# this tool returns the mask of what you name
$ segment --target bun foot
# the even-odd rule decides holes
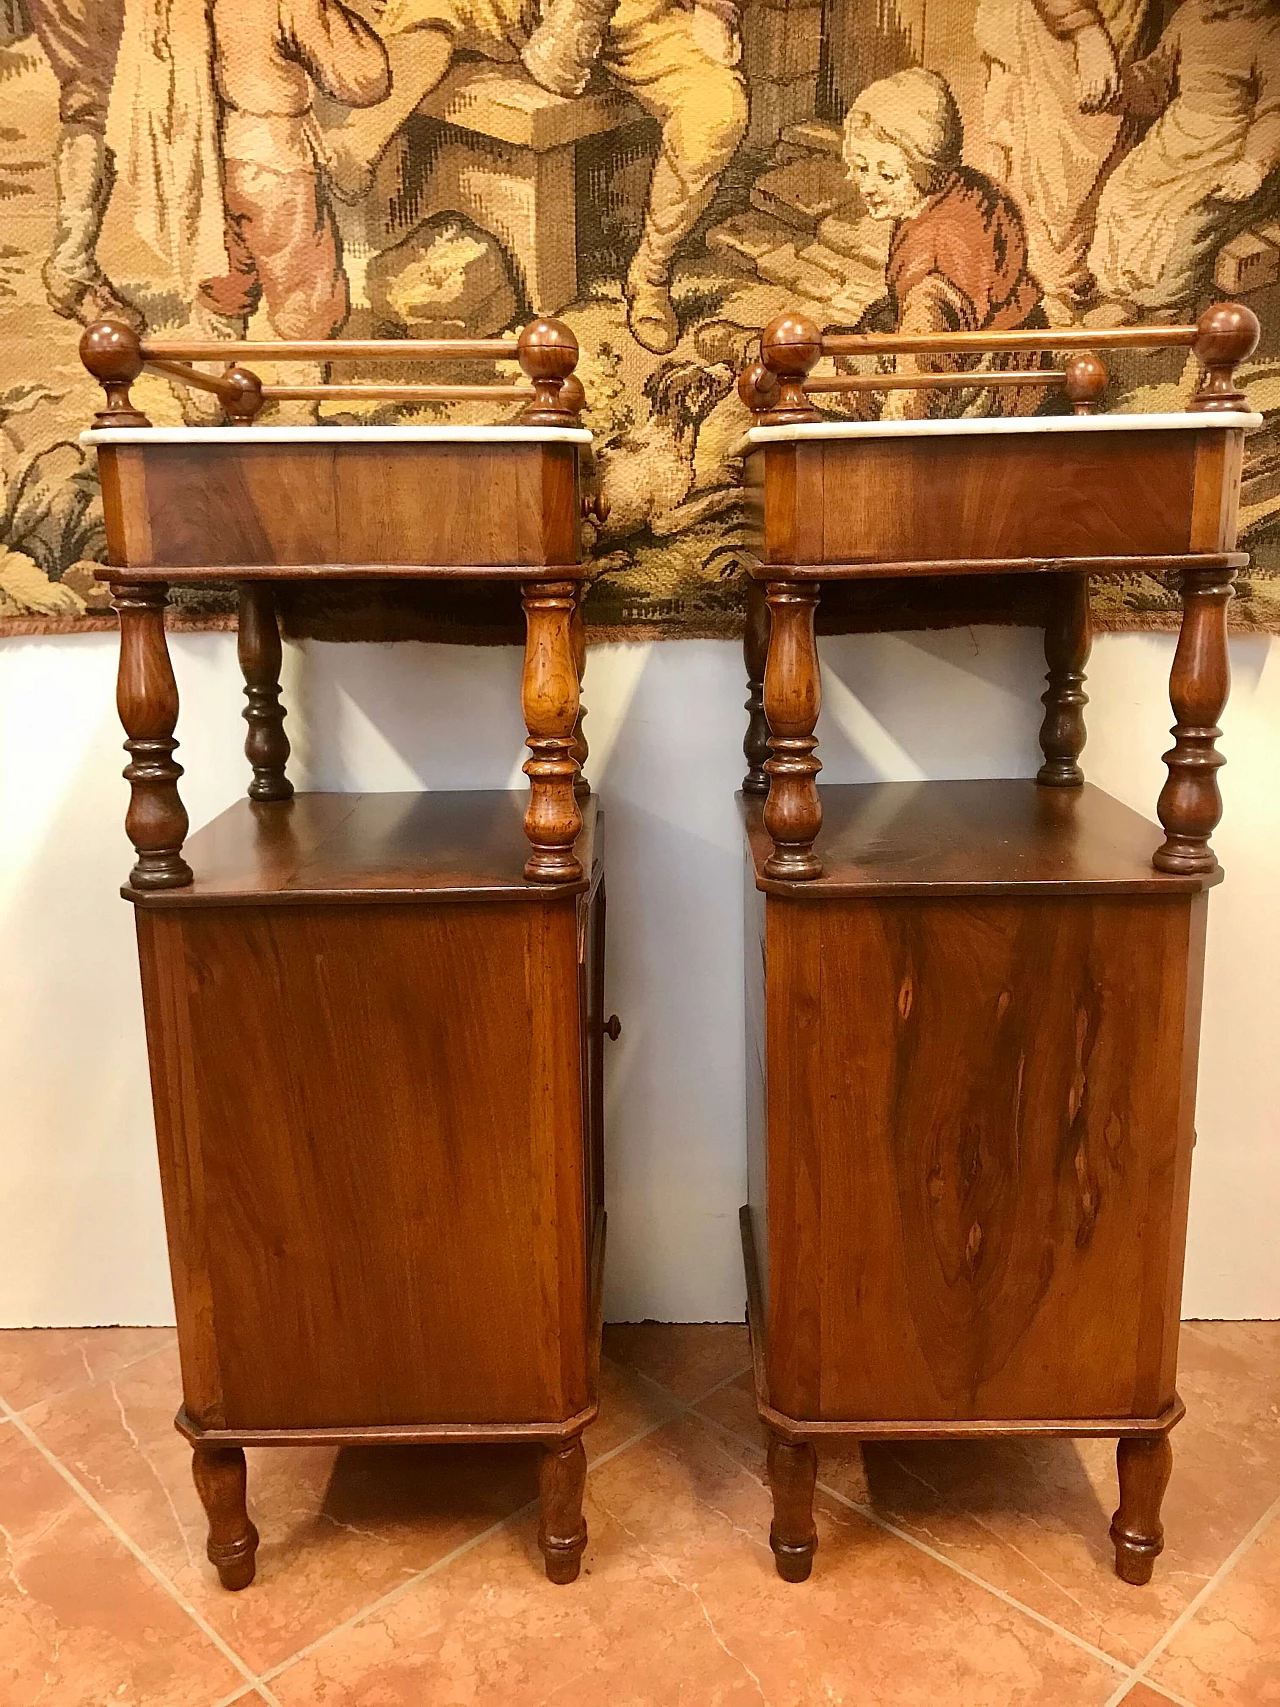
[[[770,1545],[774,1554],[777,1573],[785,1582],[796,1583],[805,1581],[810,1577],[816,1545],[790,1544],[780,1541],[771,1533]]]

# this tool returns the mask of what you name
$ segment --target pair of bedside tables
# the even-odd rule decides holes
[[[747,497],[759,524],[746,638],[750,719],[741,805],[746,846],[749,1200],[741,1215],[759,1413],[768,1431],[777,1569],[796,1582],[812,1567],[815,1443],[826,1437],[1109,1435],[1119,1438],[1120,1505],[1112,1529],[1121,1576],[1146,1582],[1161,1546],[1159,1511],[1180,1404],[1175,1383],[1207,891],[1221,877],[1208,841],[1218,818],[1216,726],[1228,689],[1225,606],[1231,592],[1245,409],[1231,376],[1258,338],[1252,315],[1228,303],[1190,327],[899,338],[826,336],[800,315],[773,321],[739,390],[756,418],[743,447]],[[306,345],[149,344],[108,321],[87,331],[81,353],[107,394],[95,427],[121,646],[118,704],[127,735],[131,874],[183,1378],[182,1430],[210,1522],[209,1555],[228,1589],[253,1580],[257,1537],[246,1508],[245,1446],[529,1440],[542,1448],[540,1542],[552,1581],[573,1581],[585,1546],[583,1430],[596,1413],[604,1251],[603,1086],[605,905],[602,813],[584,778],[581,517],[593,507],[573,333],[537,320],[517,340]],[[288,779],[277,599],[316,579],[437,577],[517,582],[528,626],[522,686],[530,794],[295,795]],[[1049,676],[1037,780],[818,788],[816,605],[827,581],[1016,575],[1042,599]],[[1082,781],[1089,574],[1136,568],[1181,574],[1185,614],[1170,687],[1176,722],[1156,827]],[[187,842],[163,609],[173,581],[238,586],[249,796]],[[1009,386],[1032,403],[1062,384],[1077,413],[902,422],[823,421],[811,395],[907,386],[931,391]],[[253,419],[271,398],[434,400],[477,397],[526,405],[516,426],[259,428]],[[247,361],[441,357],[519,361],[527,385],[263,385]],[[1094,349],[1116,344],[1193,346],[1204,376],[1186,414],[1113,418],[1091,412],[1107,378]],[[134,408],[128,388],[146,370],[216,394],[228,426],[157,430]],[[922,355],[919,376],[812,375],[822,357]],[[1062,371],[1009,367],[1021,351],[1083,348]]]

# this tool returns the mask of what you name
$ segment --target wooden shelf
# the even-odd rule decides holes
[[[124,897],[144,908],[275,903],[436,902],[472,900],[485,896],[542,901],[579,893],[588,888],[599,830],[596,797],[581,802],[583,827],[575,846],[585,875],[578,883],[541,884],[528,881],[522,873],[529,849],[522,822],[529,795],[523,790],[393,793],[306,793],[284,802],[260,803],[242,799],[189,839],[183,850],[195,876],[189,887],[144,892],[125,886]]]
[[[1150,857],[1163,838],[1160,828],[1096,787],[1048,788],[1028,779],[829,785],[820,789],[824,823],[815,847],[823,863],[823,876],[800,882],[772,879],[763,870],[773,847],[763,822],[763,801],[739,795],[758,887],[769,893],[813,900],[906,895],[990,894],[1166,894],[1194,892],[1221,881],[1221,872],[1181,877],[1153,870]]]

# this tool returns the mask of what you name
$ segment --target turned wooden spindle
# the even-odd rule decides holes
[[[557,883],[579,880],[584,873],[573,847],[583,824],[574,789],[578,768],[574,753],[579,696],[578,675],[571,629],[577,587],[574,581],[526,583],[522,589],[527,634],[522,685],[522,703],[532,757],[522,766],[532,785],[524,828],[534,850],[524,868],[529,880]]]
[[[1152,859],[1158,870],[1181,874],[1212,873],[1218,865],[1209,840],[1223,813],[1216,773],[1225,761],[1215,748],[1222,731],[1217,725],[1229,695],[1230,677],[1226,606],[1233,593],[1234,571],[1221,568],[1184,570],[1182,581],[1183,618],[1170,678],[1170,698],[1175,717],[1173,746],[1163,757],[1169,773],[1157,803],[1157,814],[1167,837]]]
[[[577,589],[571,622],[571,636],[579,689],[578,711],[573,733],[573,756],[578,766],[578,773],[574,782],[574,794],[579,799],[589,798],[592,788],[584,772],[589,756],[589,746],[582,727],[588,710],[580,697],[585,672],[586,654],[586,637],[584,611],[587,583],[580,582]]]
[[[1083,352],[1068,359],[1064,366],[1064,389],[1072,405],[1072,414],[1084,416],[1096,413],[1109,382],[1108,369],[1100,357],[1092,352]]]
[[[1187,404],[1190,411],[1236,411],[1247,408],[1246,396],[1235,386],[1234,369],[1254,352],[1260,337],[1260,324],[1255,314],[1243,304],[1222,301],[1210,307],[1199,317],[1193,350],[1202,371],[1202,382]]]
[[[216,1568],[223,1588],[236,1592],[247,1587],[254,1579],[259,1535],[248,1515],[246,1502],[247,1480],[245,1453],[240,1447],[196,1445],[193,1452],[193,1480],[208,1519],[207,1557]]]
[[[531,322],[520,331],[517,346],[520,367],[533,383],[535,398],[521,413],[521,421],[528,425],[577,426],[577,417],[562,395],[565,383],[578,363],[579,347],[576,337],[568,326],[556,320],[540,318]]]
[[[95,428],[151,427],[149,419],[132,405],[130,386],[144,372],[145,362],[139,335],[130,327],[118,321],[102,320],[87,327],[80,340],[79,353],[83,364],[105,391],[105,406],[94,415]]]
[[[756,361],[745,368],[739,376],[737,386],[739,398],[753,415],[762,419],[769,416],[777,404],[778,392],[778,380],[761,361]]]
[[[1080,787],[1085,779],[1078,760],[1086,741],[1084,711],[1089,699],[1083,688],[1092,637],[1088,574],[1064,574],[1055,577],[1050,592],[1051,603],[1044,634],[1044,648],[1047,667],[1047,688],[1041,699],[1046,711],[1038,739],[1045,758],[1035,780],[1044,787]]]
[[[265,405],[262,382],[259,376],[250,369],[236,365],[226,367],[222,378],[237,388],[235,395],[226,398],[223,403],[224,411],[231,423],[235,425],[251,425]]]
[[[769,725],[764,713],[764,680],[767,663],[770,627],[770,615],[763,585],[752,577],[748,584],[743,648],[749,694],[744,706],[750,716],[742,747],[748,766],[742,782],[743,794],[766,795],[770,789],[765,767],[769,754]]]
[[[546,1575],[551,1582],[562,1585],[572,1583],[579,1576],[581,1559],[587,1540],[587,1528],[582,1512],[587,1464],[581,1436],[545,1448],[540,1463],[540,1515],[538,1542],[544,1557]]]
[[[768,409],[768,424],[789,424],[821,421],[821,415],[811,402],[803,389],[804,381],[822,354],[822,333],[816,322],[804,315],[786,312],[770,322],[761,335],[761,358],[764,366],[777,380],[777,395]]]
[[[247,791],[251,800],[276,801],[289,799],[295,791],[285,772],[291,746],[283,728],[286,712],[280,702],[281,642],[273,589],[265,582],[242,582],[239,591],[238,656],[245,683],[246,704],[242,714],[248,726],[244,751],[254,774]]]
[[[763,819],[774,846],[764,868],[769,877],[807,881],[822,875],[822,866],[812,847],[822,823],[822,808],[815,779],[822,765],[814,755],[817,744],[814,732],[821,705],[821,687],[814,621],[820,591],[816,582],[769,582],[766,598],[771,620],[763,696],[771,756],[763,766],[770,783]]]
[[[770,1544],[779,1576],[791,1583],[803,1582],[810,1576],[817,1540],[812,1508],[817,1472],[816,1450],[811,1442],[791,1442],[770,1434],[767,1456],[767,1469],[772,1492],[774,1513],[770,1531]]]
[[[1109,1530],[1115,1549],[1117,1574],[1130,1585],[1141,1586],[1150,1582],[1155,1561],[1164,1546],[1164,1533],[1160,1518],[1161,1503],[1171,1474],[1173,1457],[1168,1435],[1124,1437],[1118,1443],[1119,1505]]]
[[[115,582],[112,586],[114,607],[120,620],[120,652],[117,685],[117,707],[127,738],[124,745],[131,758],[123,773],[132,791],[124,826],[138,857],[129,881],[136,890],[182,887],[192,883],[192,873],[181,852],[190,822],[176,785],[184,770],[172,756],[178,744],[173,734],[179,711],[178,691],[167,646],[164,617],[168,591],[167,584]]]

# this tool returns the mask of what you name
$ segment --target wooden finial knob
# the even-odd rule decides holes
[[[102,386],[106,395],[105,407],[94,416],[97,427],[150,426],[148,418],[133,407],[129,392],[130,385],[143,373],[145,361],[138,332],[123,322],[102,320],[87,327],[80,340],[79,351],[84,366]]]
[[[1109,382],[1109,375],[1106,365],[1098,355],[1092,352],[1084,352],[1070,358],[1065,365],[1064,389],[1073,406],[1073,414],[1086,415],[1096,412],[1101,398]]]
[[[760,361],[756,361],[745,368],[738,378],[737,386],[739,398],[753,414],[759,416],[770,414],[776,405],[779,389],[777,377]]]
[[[522,414],[522,420],[529,424],[554,425],[573,425],[574,415],[561,398],[564,383],[576,368],[579,352],[576,336],[568,326],[557,320],[539,317],[523,328],[518,339],[518,357],[521,368],[534,384],[535,400]]]
[[[815,421],[822,418],[803,391],[803,382],[822,354],[822,333],[816,322],[802,314],[784,313],[770,322],[761,335],[761,356],[764,367],[778,379],[778,394],[769,411],[772,423]]]
[[[224,401],[225,413],[233,424],[250,425],[263,408],[265,401],[262,388],[262,382],[258,375],[249,369],[233,365],[224,370],[223,378],[237,388],[237,395]]]
[[[1193,411],[1238,410],[1246,406],[1245,396],[1234,384],[1234,368],[1253,354],[1260,338],[1260,325],[1256,315],[1242,303],[1222,302],[1209,307],[1200,317],[1193,349],[1203,373],[1202,383],[1187,407]]]
[[[561,387],[558,400],[561,407],[576,416],[586,407],[587,400],[584,385],[575,373],[571,373],[564,380]]]

